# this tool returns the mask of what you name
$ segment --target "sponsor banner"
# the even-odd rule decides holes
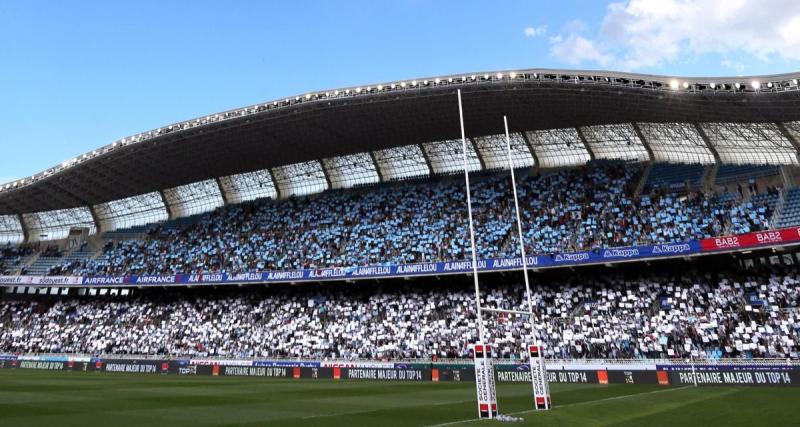
[[[253,361],[251,366],[270,367],[290,367],[294,368],[311,367],[320,367],[320,362],[298,361]]]
[[[169,369],[169,362],[158,360],[135,360],[113,359],[109,359],[102,362],[95,362],[95,369],[104,372],[131,373],[154,374],[167,373]]]
[[[800,372],[796,370],[739,370],[695,371],[695,372],[680,370],[666,371],[671,385],[693,385],[696,381],[697,386],[716,385],[772,386],[797,386],[800,381]]]
[[[25,276],[0,276],[0,284],[5,285],[36,285],[47,286],[70,285],[78,285],[83,283],[83,278],[79,276]]]
[[[340,368],[341,375],[341,379],[358,380],[372,380],[395,381],[431,381],[431,369],[405,369],[383,368]]]
[[[18,362],[17,367],[19,369],[25,369],[48,370],[67,370],[67,362],[59,361],[44,361],[26,360],[22,360]]]
[[[761,370],[770,371],[792,371],[797,369],[796,367],[788,365],[757,365],[753,364],[743,365],[738,365],[715,364],[711,365],[705,364],[698,364],[696,365],[656,365],[656,370],[669,371],[737,371],[757,371]]]
[[[87,362],[91,360],[91,358],[87,356],[50,356],[45,355],[41,356],[19,356],[18,358],[14,357],[18,360],[41,361],[71,362]]]
[[[219,370],[219,375],[226,376],[262,377],[271,378],[292,378],[292,368],[286,367],[245,366],[228,366],[222,365]]]
[[[319,362],[319,367],[332,368],[370,368],[391,369],[395,369],[395,364],[390,362],[352,362],[334,361],[330,362],[326,361]]]
[[[10,286],[17,285],[51,286],[68,285],[109,286],[159,286],[205,284],[269,283],[305,281],[315,281],[368,278],[398,277],[425,275],[467,273],[472,271],[472,261],[451,261],[445,262],[328,268],[297,270],[240,273],[236,274],[218,273],[82,277],[62,276],[0,276],[0,285]],[[800,228],[774,230],[684,242],[614,248],[547,255],[532,255],[527,257],[529,268],[542,268],[665,257],[671,257],[717,251],[742,249],[750,247],[789,244],[800,244]],[[522,268],[521,257],[479,260],[477,266],[480,271],[494,271],[517,270]]]
[[[240,366],[252,366],[254,362],[249,360],[231,359],[191,359],[188,361],[190,364],[201,365],[217,365]]]
[[[700,242],[703,251],[708,251],[727,250],[763,246],[779,245],[789,243],[796,243],[800,242],[800,228],[789,228],[787,229],[773,230],[714,238],[704,239]]]
[[[219,273],[82,277],[60,276],[0,276],[0,286],[26,285],[55,286],[64,285],[105,286],[158,286],[211,284],[270,283],[375,278],[468,273],[472,271],[472,261],[451,261],[409,264],[343,267],[297,270],[239,273],[235,274]],[[574,265],[621,262],[630,260],[673,257],[717,251],[742,249],[750,247],[789,244],[800,244],[800,228],[774,230],[684,242],[614,248],[546,255],[533,255],[526,257],[529,268],[548,268]],[[482,272],[516,270],[522,269],[521,257],[478,260],[477,268]]]
[[[659,384],[659,379],[656,371],[624,370],[609,370],[607,371],[608,384]]]

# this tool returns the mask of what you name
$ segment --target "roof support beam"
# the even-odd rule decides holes
[[[717,164],[722,164],[719,154],[714,146],[711,142],[710,139],[702,127],[699,123],[693,123],[698,133],[709,149],[713,155],[715,160]]]
[[[702,183],[703,191],[708,192],[714,189],[717,175],[719,168],[722,164],[722,162],[718,152],[710,140],[710,139],[702,127],[699,123],[694,123],[694,126],[700,136],[711,152],[716,162],[707,169]]]
[[[95,224],[97,234],[101,233],[101,224],[99,218],[95,209],[94,205],[88,204],[90,205],[87,205],[89,211]]]
[[[535,150],[533,145],[528,137],[526,132],[520,132],[520,133],[528,148],[534,160],[534,165],[533,170],[536,171],[540,169],[541,165],[537,154]]]
[[[319,160],[316,160],[319,164],[325,178],[327,189],[333,189],[332,184],[332,182],[330,176],[323,160],[321,159],[317,159]]]
[[[29,229],[26,223],[22,214],[17,214],[18,220],[20,223],[21,228],[23,235],[23,243],[28,243],[30,239],[29,233]]]
[[[595,155],[586,138],[580,126],[576,126],[575,128],[578,135],[580,139],[587,151],[590,157],[590,160],[594,160],[596,159]]]
[[[88,209],[91,215],[96,228],[96,233],[100,233],[101,229],[100,222],[98,217],[94,209],[94,206],[87,201],[83,198],[74,193],[69,189],[65,187],[57,180],[53,180],[53,186],[64,192],[64,193],[81,201]]]
[[[267,170],[273,183],[274,189],[275,187],[276,196],[276,200],[280,199],[281,197],[281,190],[272,168],[269,168],[265,170]]]
[[[428,168],[428,175],[429,177],[434,175],[434,169],[430,159],[426,151],[424,146],[422,144],[418,144],[418,146],[421,151],[424,160]]]
[[[655,163],[655,157],[652,149],[649,142],[639,127],[638,123],[634,122],[632,124],[636,134],[642,142],[643,146],[647,152],[651,163]]]
[[[368,151],[370,157],[377,173],[378,174],[379,182],[385,182],[384,176],[382,171],[378,163],[375,155],[373,151]]]
[[[158,192],[164,205],[168,215],[168,219],[175,219],[172,206],[171,206],[166,197],[163,190],[158,190]]]
[[[794,148],[798,153],[798,156],[800,156],[800,143],[791,132],[790,133],[783,123],[778,122],[776,124],[781,134],[791,143]]]
[[[482,171],[486,171],[487,169],[483,156],[480,150],[472,137],[468,138],[467,138],[477,156],[478,160],[479,160],[481,168]]]
[[[224,205],[228,205],[230,203],[229,200],[228,195],[220,179],[220,177],[214,177],[215,181],[220,191],[221,196],[223,200]]]

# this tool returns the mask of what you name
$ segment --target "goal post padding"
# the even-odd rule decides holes
[[[496,418],[498,411],[497,407],[496,388],[494,373],[494,366],[491,351],[491,346],[479,342],[473,345],[474,362],[476,383],[479,418]]]
[[[542,347],[537,345],[529,345],[529,359],[531,378],[533,388],[534,400],[534,406],[536,410],[546,410],[550,409],[551,405],[549,386],[547,379],[547,375],[546,368],[542,354]]]

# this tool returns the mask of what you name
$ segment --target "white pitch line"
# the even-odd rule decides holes
[[[567,407],[571,407],[600,402],[624,399],[626,398],[647,395],[684,389],[692,386],[684,386],[682,387],[678,387],[652,391],[648,392],[617,396],[593,400],[555,406],[550,409],[553,410]],[[459,424],[468,423],[479,421],[484,421],[485,419],[472,418],[471,419],[455,421],[432,425],[424,426],[427,427],[441,427]],[[535,409],[528,410],[504,414],[507,415],[519,415],[539,411]]]

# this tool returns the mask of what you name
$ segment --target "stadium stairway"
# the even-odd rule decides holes
[[[96,254],[96,252],[88,250],[76,250],[59,257],[52,257],[40,256],[27,267],[27,274],[32,275],[47,275],[52,267],[54,266],[77,261],[85,261],[93,258]]]
[[[39,252],[35,252],[30,255],[22,257],[18,263],[14,263],[10,265],[6,265],[6,271],[0,273],[5,274],[16,275],[21,274],[22,268],[28,268],[32,262],[34,262],[38,257]]]
[[[27,268],[27,275],[47,275],[51,267],[55,265],[60,264],[63,258],[62,256],[55,257],[43,256],[41,255],[33,261]]]
[[[634,192],[634,197],[639,197],[646,186],[649,184],[652,171],[655,167],[653,162],[648,162],[645,167],[642,171],[642,174],[639,180],[636,188]]]

